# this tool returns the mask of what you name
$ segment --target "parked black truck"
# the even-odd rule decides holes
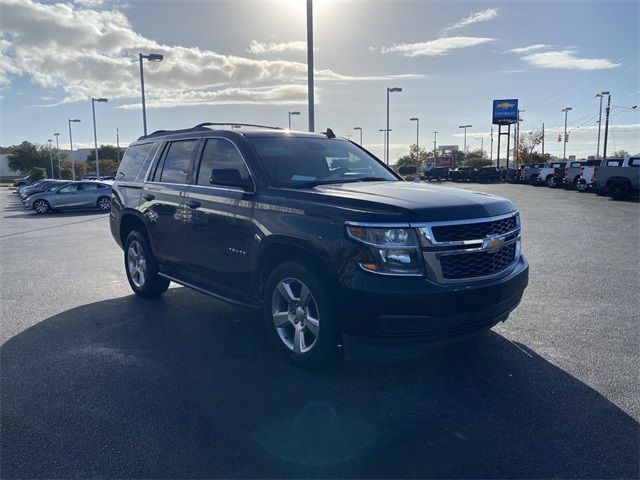
[[[299,364],[316,367],[342,348],[347,358],[400,358],[418,354],[426,348],[475,335],[504,320],[519,303],[528,282],[528,265],[520,250],[520,215],[511,201],[488,194],[407,182],[362,147],[336,136],[329,130],[324,134],[292,132],[279,129],[207,123],[180,131],[161,131],[140,138],[127,149],[114,182],[110,220],[112,235],[123,249],[126,274],[135,294],[151,297],[160,296],[172,281],[229,302],[262,310],[273,342]]]

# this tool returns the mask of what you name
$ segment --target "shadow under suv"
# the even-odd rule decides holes
[[[180,131],[160,131],[138,139],[126,151],[113,185],[110,220],[112,235],[123,249],[127,278],[136,295],[160,296],[172,281],[229,302],[263,310],[266,323],[276,345],[300,365],[317,366],[343,347],[346,358],[392,359],[418,355],[429,347],[473,336],[504,320],[519,303],[528,282],[528,265],[520,251],[520,217],[512,202],[493,195],[405,181],[365,149],[328,131],[323,134],[295,132],[268,127],[206,123]]]

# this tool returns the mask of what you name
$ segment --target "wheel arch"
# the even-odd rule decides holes
[[[127,238],[131,231],[136,230],[140,230],[149,240],[149,237],[146,224],[139,212],[130,210],[124,210],[121,215],[119,225],[119,236],[122,246],[124,247]]]
[[[607,180],[606,187],[608,187],[613,184],[616,183],[623,183],[629,185],[627,186],[631,186],[631,180],[625,177],[615,176]]]

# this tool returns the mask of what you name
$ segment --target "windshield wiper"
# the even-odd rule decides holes
[[[384,177],[380,177],[370,176],[368,177],[363,177],[355,178],[352,180],[357,181],[365,182],[374,181],[392,181],[391,179]]]
[[[346,182],[342,179],[325,179],[323,180],[319,180],[303,181],[297,182],[287,185],[288,188],[312,188],[316,186],[341,183]]]

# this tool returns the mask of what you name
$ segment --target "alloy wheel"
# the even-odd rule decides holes
[[[42,214],[46,213],[48,210],[48,206],[46,201],[42,200],[35,202],[34,207],[34,209],[37,213]]]
[[[104,197],[99,200],[98,205],[99,209],[103,211],[107,211],[110,210],[111,207],[109,198]]]
[[[138,241],[134,240],[129,245],[127,253],[127,268],[132,281],[137,288],[143,288],[144,286],[147,274],[146,262],[143,249],[141,245]]]
[[[320,319],[317,304],[309,288],[300,280],[293,278],[286,278],[279,282],[273,292],[272,299],[272,319],[277,332],[283,343],[292,351],[296,353],[305,353],[311,350],[317,342],[320,325]]]

